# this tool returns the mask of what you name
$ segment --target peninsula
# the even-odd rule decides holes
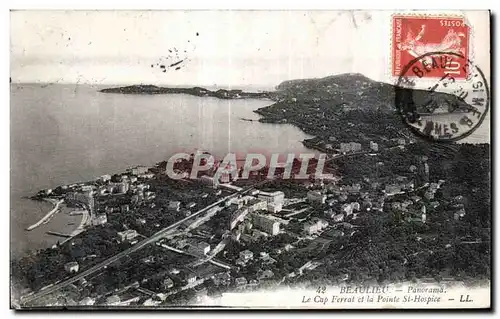
[[[105,93],[135,94],[146,94],[150,95],[157,94],[185,94],[203,97],[214,97],[222,99],[234,99],[257,98],[262,98],[275,99],[275,92],[245,92],[241,90],[231,90],[221,89],[213,91],[201,87],[183,88],[161,87],[153,85],[132,85],[130,86],[101,89],[100,92]]]

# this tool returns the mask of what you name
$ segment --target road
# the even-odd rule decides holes
[[[50,287],[25,298],[21,297],[21,303],[25,304],[33,301],[51,293],[94,273],[128,255],[137,251],[150,244],[155,242],[168,235],[170,231],[176,229],[181,224],[202,214],[208,210],[232,198],[249,191],[257,185],[255,185],[227,196],[213,203],[183,219],[161,230],[149,237],[139,242],[133,246],[111,257],[72,277]]]

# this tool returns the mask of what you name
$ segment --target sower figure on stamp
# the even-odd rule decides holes
[[[413,32],[410,30],[408,31],[405,42],[398,44],[398,48],[401,50],[407,51],[409,54],[416,58],[430,52],[449,52],[458,54],[465,55],[465,51],[461,44],[462,44],[462,38],[466,36],[463,32],[457,33],[454,29],[449,29],[446,35],[440,43],[427,43],[420,41],[423,36],[426,29],[426,25],[422,25],[420,31],[417,36],[413,37]],[[432,58],[429,56],[424,59],[430,60]]]

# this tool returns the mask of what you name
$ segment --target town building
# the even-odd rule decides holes
[[[115,183],[111,183],[107,185],[106,184],[106,189],[108,193],[113,194],[115,192],[116,188],[116,187]]]
[[[253,259],[253,252],[249,250],[244,250],[239,253],[240,259],[245,262],[249,261],[249,260]]]
[[[260,200],[255,198],[256,199],[250,199],[247,204],[247,206],[249,210],[249,212],[252,212],[262,210],[266,210],[267,208],[268,203],[264,200]]]
[[[117,189],[118,193],[123,194],[128,192],[129,188],[129,183],[126,181],[122,181],[121,183],[117,183]]]
[[[310,191],[307,193],[307,197],[308,201],[314,204],[324,204],[326,201],[327,196],[318,191]]]
[[[329,230],[328,235],[331,237],[341,237],[345,235],[345,234],[342,230],[336,229],[334,229],[330,231]]]
[[[257,196],[258,199],[264,200],[268,203],[272,203],[277,204],[281,203],[281,205],[284,201],[284,193],[281,191],[276,191],[271,193],[267,192],[263,192],[261,190]]]
[[[304,232],[309,235],[315,234],[316,233],[322,230],[328,226],[328,222],[324,220],[317,218],[313,218],[313,219],[305,224],[304,225]]]
[[[78,304],[82,306],[90,306],[94,305],[96,300],[94,298],[88,297],[86,297],[82,299]]]
[[[200,254],[205,255],[209,253],[211,248],[209,244],[205,242],[199,242],[195,243],[192,243],[190,246],[189,250],[195,253],[196,254]]]
[[[150,179],[154,177],[154,174],[152,173],[147,173],[145,174],[141,174],[137,175],[137,177],[144,180],[145,179]]]
[[[361,185],[359,183],[355,183],[357,184],[347,185],[343,186],[343,191],[344,191],[351,194],[355,194],[359,193],[361,189]]]
[[[239,209],[234,212],[233,213],[230,218],[229,226],[229,230],[231,230],[236,227],[236,226],[238,223],[243,221],[249,212],[249,209],[246,207]]]
[[[106,175],[102,175],[100,178],[100,179],[102,182],[106,182],[111,180],[111,175],[107,174]]]
[[[169,289],[173,287],[174,285],[174,283],[172,279],[168,277],[166,277],[163,281],[163,288],[165,289]]]
[[[327,209],[329,210],[325,210],[324,213],[325,217],[330,218],[334,218],[332,217],[336,214],[334,210],[332,209]]]
[[[356,152],[361,151],[362,147],[360,143],[352,142],[348,142],[350,143],[340,143],[340,152],[345,153],[352,152]]]
[[[75,273],[79,271],[79,264],[76,262],[69,262],[64,265],[64,267],[66,272],[71,273]]]
[[[122,214],[123,213],[129,212],[129,208],[130,209],[128,204],[124,204],[120,206],[120,210]]]
[[[351,215],[353,212],[353,207],[351,203],[346,203],[341,206],[341,212],[345,214],[347,216]]]
[[[105,214],[98,214],[100,215],[95,215],[92,220],[92,225],[96,226],[99,225],[103,225],[107,223],[107,215]]]
[[[424,197],[428,200],[433,200],[435,196],[435,191],[430,189],[428,190],[424,193]]]
[[[246,278],[244,277],[239,277],[235,279],[235,285],[238,287],[244,286],[248,283]]]
[[[224,273],[215,274],[213,278],[212,279],[215,286],[219,286],[222,285],[226,286],[230,284],[231,277],[229,273],[227,272],[222,272]]]
[[[200,177],[200,181],[204,184],[213,187],[217,184],[215,184],[215,179],[212,177],[205,175],[204,175]]]
[[[274,203],[269,203],[267,206],[267,211],[273,213],[277,213],[281,211],[283,207],[283,204],[281,203],[276,204]]]
[[[81,191],[86,192],[91,191],[95,188],[94,187],[93,185],[84,185],[81,187]]]
[[[170,201],[168,205],[168,210],[171,211],[179,211],[180,209],[181,202],[179,201]]]
[[[116,233],[119,237],[119,241],[122,242],[134,239],[138,235],[137,231],[132,229],[130,229],[120,232]]]
[[[337,214],[332,217],[332,218],[334,222],[342,222],[344,219],[344,215],[342,214]]]
[[[234,198],[226,202],[226,206],[232,206],[237,208],[235,209],[241,209],[243,207],[244,203],[240,198]]]
[[[107,296],[105,304],[108,305],[119,305],[121,301],[120,297],[117,295],[113,295],[108,297]]]
[[[138,166],[133,168],[127,169],[127,171],[133,175],[139,176],[138,175],[146,174],[148,171],[148,167],[142,166]]]
[[[274,273],[270,270],[266,270],[262,272],[258,277],[259,280],[268,279],[272,278],[273,276],[274,278]]]
[[[94,193],[92,190],[88,190],[90,191],[78,192],[68,192],[65,197],[66,201],[73,204],[82,204],[86,205],[89,210],[91,215],[94,211],[95,204]]]
[[[357,202],[351,202],[351,204],[353,211],[359,211],[360,209],[360,204]]]
[[[429,166],[427,162],[427,157],[423,156],[418,157],[418,158],[416,174],[416,187],[421,187],[428,183],[429,183]]]
[[[230,173],[226,172],[222,172],[220,175],[219,182],[222,183],[229,183],[231,181],[231,177]]]
[[[459,209],[458,211],[454,212],[454,219],[457,220],[458,220],[464,217],[466,213],[465,209],[463,208]]]
[[[273,236],[278,234],[280,230],[280,222],[271,216],[263,215],[255,213],[254,214],[253,212],[252,217],[253,226],[258,229],[268,234]]]
[[[379,148],[378,143],[371,141],[370,142],[370,149],[374,152],[378,152],[379,150]]]
[[[179,275],[180,275],[181,279],[189,284],[193,283],[196,281],[197,277],[195,273],[186,269],[187,270],[181,271]]]
[[[402,188],[401,185],[397,184],[387,184],[389,185],[385,185],[385,187],[384,191],[386,195],[394,195],[402,192]]]

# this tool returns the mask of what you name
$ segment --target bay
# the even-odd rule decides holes
[[[50,205],[23,198],[32,195],[42,188],[51,188],[61,185],[90,180],[104,174],[121,172],[134,165],[152,165],[168,158],[176,152],[193,152],[197,150],[205,150],[222,157],[229,152],[245,154],[251,152],[267,152],[286,153],[313,152],[302,145],[301,140],[311,137],[292,125],[262,123],[255,121],[245,121],[240,118],[257,120],[259,116],[252,110],[272,104],[270,100],[230,100],[184,95],[137,95],[107,94],[98,92],[102,87],[82,85],[69,85],[11,84],[11,193],[10,197],[11,217],[11,255],[15,257],[32,250],[47,247],[57,242],[58,238],[45,233],[49,230],[57,230],[67,234],[76,227],[74,217],[57,214],[50,223],[28,232],[24,229],[35,222],[51,209]]]

